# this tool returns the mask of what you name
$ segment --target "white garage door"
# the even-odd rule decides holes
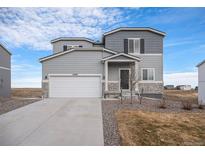
[[[100,76],[75,76],[77,77],[69,76],[50,76],[49,79],[49,97],[100,97],[102,96],[101,80]]]

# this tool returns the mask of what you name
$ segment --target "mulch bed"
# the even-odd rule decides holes
[[[137,101],[135,99],[135,101],[132,105],[129,100],[125,100],[122,104],[119,100],[103,100],[102,103],[103,126],[104,134],[104,145],[109,145],[107,146],[116,145],[120,145],[120,139],[117,127],[117,124],[116,119],[114,114],[117,110],[124,109],[138,110],[156,112],[176,112],[174,113],[181,112],[205,112],[205,110],[203,109],[199,109],[197,105],[198,104],[193,104],[193,109],[189,111],[190,110],[186,110],[182,109],[182,106],[180,102],[172,101],[168,101],[166,105],[166,108],[162,109],[163,108],[159,108],[160,102],[159,100],[155,100],[151,99],[143,98],[143,100],[141,104]]]

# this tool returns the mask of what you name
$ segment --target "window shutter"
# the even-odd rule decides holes
[[[140,39],[140,52],[141,54],[145,53],[144,48],[144,39]]]
[[[67,51],[67,45],[64,45],[63,47],[63,51]]]
[[[124,39],[124,53],[128,54],[128,39]]]

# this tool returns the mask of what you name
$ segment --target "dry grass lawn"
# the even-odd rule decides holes
[[[119,134],[121,138],[121,145],[136,145],[140,146],[141,145],[205,145],[205,112],[201,113],[172,113],[165,113],[149,112],[133,110],[119,110],[115,113],[118,125]]]
[[[12,91],[12,97],[22,97],[29,98],[27,97],[34,98],[41,98],[43,94],[43,92],[41,88],[13,88]]]
[[[187,91],[179,90],[164,90],[164,95],[170,100],[176,101],[180,101],[184,99],[191,99],[195,101],[197,100],[198,95],[196,91],[192,90]]]

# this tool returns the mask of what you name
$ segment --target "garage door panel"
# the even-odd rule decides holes
[[[101,89],[102,91],[101,84],[101,80],[100,76],[88,76],[90,77],[85,76],[75,77],[67,76],[63,77],[59,76],[51,76],[49,79],[49,96],[52,97],[101,97],[102,94]]]

